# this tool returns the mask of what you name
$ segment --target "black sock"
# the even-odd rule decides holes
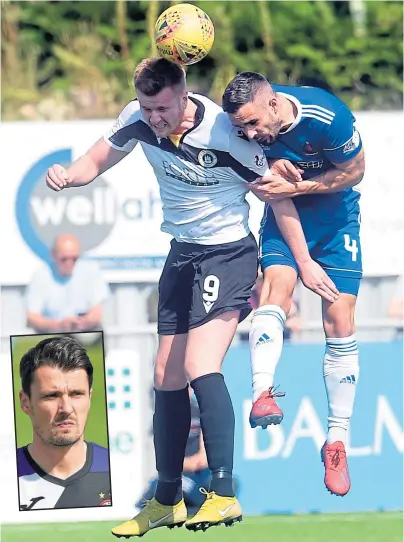
[[[212,373],[197,378],[191,382],[199,405],[202,431],[209,467],[212,472],[212,478],[209,491],[213,491],[222,496],[234,496],[232,484],[233,457],[234,451],[234,435],[235,421],[233,408],[230,396],[222,373]]]
[[[155,411],[153,419],[153,429],[156,460],[156,467],[158,474],[158,481],[154,497],[159,503],[165,505],[175,505],[182,499],[182,475],[185,450],[190,428],[191,418],[188,386],[182,390],[172,391],[155,390]]]

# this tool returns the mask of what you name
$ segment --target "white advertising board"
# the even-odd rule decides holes
[[[157,181],[139,146],[125,159],[88,186],[56,193],[47,188],[44,181],[47,168],[54,163],[66,164],[77,158],[108,129],[112,120],[57,123],[3,123],[0,131],[2,194],[0,205],[1,229],[8,234],[2,236],[2,264],[0,268],[0,284],[26,284],[34,272],[49,255],[49,247],[57,234],[65,232],[75,233],[80,238],[85,256],[98,259],[109,281],[157,281],[169,247],[169,236],[159,231],[162,215]],[[358,127],[364,141],[367,165],[365,177],[361,184],[362,240],[364,271],[366,275],[398,274],[403,268],[401,248],[404,230],[404,215],[402,211],[404,188],[398,165],[400,153],[404,147],[401,127],[403,116],[401,112],[368,112],[357,114]],[[262,214],[262,204],[251,195],[251,228],[256,235]]]

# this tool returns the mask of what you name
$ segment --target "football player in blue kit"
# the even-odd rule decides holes
[[[144,536],[150,529],[185,525],[188,530],[203,530],[214,525],[231,525],[243,519],[241,507],[234,493],[233,473],[235,411],[221,370],[222,362],[238,326],[251,310],[249,299],[257,275],[258,247],[248,225],[248,206],[246,195],[257,178],[277,179],[270,170],[262,147],[255,141],[248,140],[240,129],[235,128],[222,108],[207,98],[187,91],[185,73],[181,67],[162,58],[150,58],[142,61],[135,70],[134,81],[137,98],[126,105],[111,128],[82,156],[66,168],[57,163],[47,171],[46,182],[55,191],[87,185],[130,154],[139,144],[152,167],[159,184],[163,214],[162,230],[172,236],[171,246],[159,283],[158,331],[159,342],[154,371],[155,410],[153,420],[154,445],[158,480],[154,496],[135,517],[111,529],[116,537]],[[201,424],[211,480],[205,501],[196,514],[188,518],[182,490],[182,473],[191,421],[188,381],[194,391],[200,410]],[[297,258],[307,245],[292,198],[285,198],[271,203],[280,228]],[[132,182],[143,182],[142,175],[134,166]],[[318,280],[326,288],[324,271],[316,264],[323,275]]]
[[[355,336],[354,313],[362,272],[360,233],[359,192],[353,188],[362,180],[365,167],[364,152],[353,114],[342,101],[320,88],[272,85],[260,73],[246,72],[237,75],[228,85],[223,96],[223,106],[234,125],[240,128],[248,138],[258,141],[264,148],[273,173],[281,175],[273,181],[258,181],[253,189],[254,193],[266,202],[293,197],[307,242],[307,250],[297,258],[293,256],[276,224],[270,204],[266,204],[261,230],[260,258],[264,276],[260,305],[253,318],[250,333],[250,345],[253,379],[253,407],[249,418],[252,427],[281,423],[284,414],[276,403],[273,384],[275,370],[283,347],[283,328],[298,276],[304,284],[322,297],[322,312],[326,343],[323,371],[329,406],[327,439],[320,453],[325,467],[325,485],[331,493],[343,496],[351,489],[345,448],[347,432],[352,411],[359,373],[358,352]],[[330,279],[329,283],[318,284],[318,271],[313,265],[313,261],[320,265]],[[270,340],[259,340],[264,333]]]

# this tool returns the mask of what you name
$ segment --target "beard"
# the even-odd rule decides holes
[[[50,444],[54,446],[61,447],[66,447],[71,446],[77,442],[82,437],[76,435],[72,436],[64,435],[53,435],[48,438],[49,439],[44,440],[45,444]]]
[[[81,439],[82,435],[76,432],[73,434],[60,434],[56,433],[44,434],[37,428],[35,428],[35,432],[45,445],[51,445],[59,447],[68,447],[73,445]]]

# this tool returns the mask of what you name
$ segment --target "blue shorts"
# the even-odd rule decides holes
[[[339,292],[357,295],[362,277],[362,263],[360,239],[360,218],[359,205],[357,202],[349,211],[343,206],[339,207],[332,211],[328,208],[308,206],[299,206],[298,211],[311,257],[319,264],[333,281]],[[296,262],[276,223],[272,210],[269,205],[266,205],[260,238],[260,258],[262,271],[272,265],[288,265],[299,271]]]

